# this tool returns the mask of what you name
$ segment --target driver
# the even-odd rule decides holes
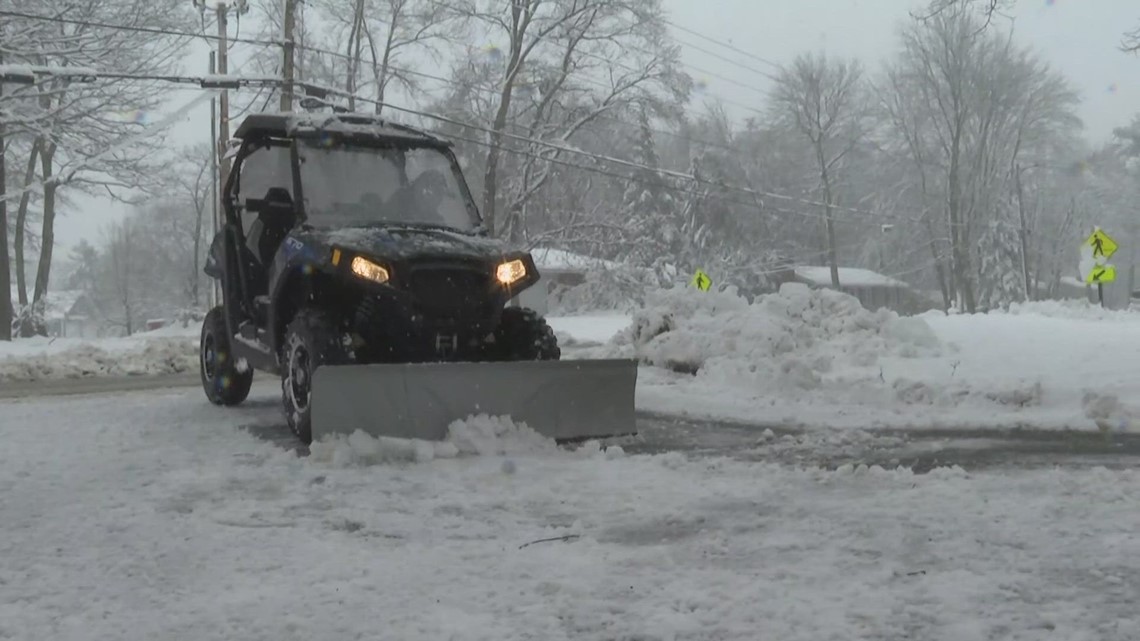
[[[444,222],[438,212],[439,207],[447,192],[447,180],[441,172],[429,169],[424,171],[411,183],[402,189],[395,201],[397,207],[404,210],[400,215],[408,219],[412,213],[416,222],[436,224]]]

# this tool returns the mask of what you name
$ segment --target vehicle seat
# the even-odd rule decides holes
[[[296,217],[292,200],[287,190],[277,187],[269,189],[258,211],[258,215],[251,225],[247,240],[248,245],[262,265],[268,268],[281,244],[295,225]]]

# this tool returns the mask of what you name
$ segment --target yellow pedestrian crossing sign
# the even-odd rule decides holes
[[[706,273],[699,269],[698,269],[693,276],[690,282],[691,285],[702,291],[708,291],[712,284],[711,278]]]
[[[1085,241],[1085,245],[1092,248],[1092,257],[1095,259],[1101,258],[1106,259],[1112,256],[1118,250],[1118,244],[1100,228],[1096,228],[1090,237]]]
[[[1110,265],[1098,265],[1091,270],[1086,281],[1089,284],[1096,284],[1112,282],[1116,281],[1116,270],[1114,266]]]

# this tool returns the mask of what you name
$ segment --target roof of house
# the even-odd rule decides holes
[[[910,287],[905,282],[877,272],[861,268],[839,267],[839,280],[841,286],[858,287]],[[793,269],[796,276],[812,284],[823,286],[831,286],[830,266],[798,266]]]
[[[84,294],[83,290],[49,290],[46,296],[45,315],[48,320],[61,318],[70,315]],[[15,304],[18,300],[18,294],[15,284],[13,282],[10,293],[10,300]],[[29,283],[28,298],[32,298],[32,291]]]
[[[617,263],[604,259],[584,255],[560,249],[543,247],[531,249],[531,254],[537,267],[540,271],[586,271],[592,269],[611,269],[617,267]]]

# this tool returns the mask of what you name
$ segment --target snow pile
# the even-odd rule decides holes
[[[943,346],[923,319],[902,317],[887,310],[867,311],[854,296],[828,289],[814,290],[800,284],[785,284],[777,294],[764,296],[751,303],[731,292],[701,292],[683,287],[651,293],[644,309],[636,313],[629,328],[615,339],[612,350],[620,356],[639,358],[643,363],[739,386],[743,382],[766,388],[777,385],[813,390],[821,385],[823,375],[845,368],[868,368],[884,357],[910,358],[941,355]]]
[[[997,314],[1005,313],[1016,316],[1034,315],[1052,318],[1078,320],[1111,320],[1132,321],[1137,319],[1140,315],[1133,311],[1105,309],[1098,304],[1090,303],[1084,300],[1068,299],[1070,300],[1049,300],[1018,303],[1012,303],[1007,312],[997,311],[991,313]]]
[[[1085,416],[1094,422],[1099,430],[1103,432],[1122,431],[1129,431],[1136,422],[1137,418],[1140,414],[1136,409],[1121,403],[1117,395],[1111,394],[1104,394],[1093,391],[1087,391],[1082,398],[1082,406]]]
[[[391,463],[419,463],[441,458],[453,458],[461,456],[512,456],[555,452],[559,450],[554,441],[536,432],[524,423],[516,423],[508,417],[482,414],[451,422],[446,438],[439,442],[371,436],[359,430],[348,436],[335,436],[313,443],[310,448],[310,460],[336,467],[367,466]]]
[[[36,380],[104,376],[128,376],[184,373],[197,370],[198,348],[197,341],[177,338],[164,338],[131,343],[129,348],[118,350],[108,349],[88,343],[82,343],[57,351],[43,351],[4,357],[0,361],[0,381],[32,381]]]

